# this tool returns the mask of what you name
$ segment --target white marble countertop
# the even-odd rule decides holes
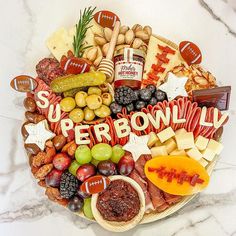
[[[24,112],[22,105],[23,95],[12,91],[9,86],[10,79],[19,74],[26,74],[35,75],[34,65],[42,58],[48,55],[48,51],[44,43],[48,35],[61,26],[69,27],[77,21],[79,16],[79,10],[87,6],[94,5],[101,9],[109,9],[117,13],[125,24],[150,24],[153,28],[154,32],[178,42],[185,40],[190,40],[197,43],[203,52],[203,65],[215,75],[221,85],[232,85],[232,93],[230,111],[230,120],[227,125],[223,136],[224,150],[212,175],[210,186],[193,201],[177,213],[167,219],[157,222],[139,226],[123,235],[159,235],[164,236],[189,235],[236,235],[236,159],[235,154],[236,122],[236,12],[223,0],[128,0],[124,1],[116,0],[70,0],[64,1],[52,0],[48,1],[26,0],[14,0],[8,1],[0,0],[0,53],[0,151],[0,235],[7,236],[19,236],[32,235],[36,236],[63,235],[96,235],[100,236],[117,235],[106,231],[96,224],[92,224],[87,221],[73,215],[68,211],[48,201],[40,188],[33,179],[29,170],[23,147],[20,130]],[[230,0],[231,4],[236,6],[235,0]]]

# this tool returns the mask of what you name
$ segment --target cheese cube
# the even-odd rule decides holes
[[[208,144],[209,140],[209,139],[206,138],[200,135],[200,136],[197,137],[195,141],[195,145],[200,151],[205,150]]]
[[[153,147],[155,143],[159,140],[157,136],[154,132],[151,132],[149,135],[149,137],[147,145],[149,148]]]
[[[185,150],[180,150],[176,149],[170,153],[170,155],[177,156],[186,156],[186,154]]]
[[[207,161],[203,158],[201,158],[198,162],[204,167],[206,167],[208,165],[208,161]]]
[[[202,155],[203,153],[203,158],[209,161],[212,161],[214,158],[216,153],[210,149],[208,148],[207,148],[203,151]]]
[[[165,146],[158,146],[160,147],[155,147],[151,148],[151,153],[152,157],[163,156],[169,155],[168,154]]]
[[[184,129],[186,128],[182,128],[175,131],[175,133],[176,135],[185,133],[188,132]]]
[[[175,136],[175,133],[171,127],[169,127],[165,129],[157,134],[158,137],[162,143],[174,136]]]
[[[165,146],[168,153],[170,153],[177,148],[176,142],[175,142],[173,138],[170,139],[165,142],[164,143]]]
[[[159,139],[158,140],[155,144],[154,146],[156,147],[161,146],[163,145]]]
[[[186,152],[189,157],[194,159],[198,161],[202,158],[202,153],[195,147],[191,149]]]
[[[189,149],[194,147],[195,146],[194,141],[194,137],[192,132],[187,132],[185,133],[176,135],[175,137],[177,144],[178,149],[180,150],[185,149]]]
[[[214,153],[219,155],[223,149],[223,145],[220,143],[212,139],[211,139],[208,144],[207,148],[213,151]]]

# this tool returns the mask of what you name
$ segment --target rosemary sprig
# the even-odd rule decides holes
[[[82,57],[85,50],[92,46],[85,46],[83,42],[86,36],[86,34],[87,30],[92,26],[88,26],[91,21],[93,18],[94,14],[93,14],[96,8],[96,7],[93,8],[89,7],[84,9],[83,14],[81,10],[80,13],[80,17],[79,21],[76,25],[76,32],[74,36],[73,46],[74,50],[74,55],[77,57]]]

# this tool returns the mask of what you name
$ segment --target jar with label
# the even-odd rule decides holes
[[[145,59],[145,53],[141,50],[130,48],[125,48],[122,52],[118,51],[115,53],[114,58],[115,69],[115,73],[114,78],[115,76],[114,84],[115,88],[122,86],[128,86],[134,89],[139,89],[141,86],[141,82],[143,74],[144,65]]]

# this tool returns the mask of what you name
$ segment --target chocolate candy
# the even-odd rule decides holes
[[[25,118],[32,123],[35,123],[36,124],[41,121],[45,119],[45,116],[35,113],[33,113],[28,111],[26,112],[25,113]]]
[[[32,155],[36,155],[41,151],[39,147],[35,144],[25,144],[24,146],[26,150],[29,155],[32,154]]]
[[[22,125],[21,132],[22,135],[25,140],[28,136],[28,133],[25,128],[25,125],[29,124],[31,122],[28,121],[26,122]]]
[[[53,141],[54,147],[55,145],[56,150],[60,150],[61,149],[65,146],[66,142],[66,138],[62,135],[57,135],[59,136],[55,136],[52,141]]]
[[[198,90],[194,90],[193,93],[193,101],[199,103],[197,104],[201,107],[205,106],[208,107],[215,107],[222,111],[224,110],[228,110],[229,106],[231,89],[231,86],[225,86],[223,87],[219,87],[208,89]]]
[[[35,100],[32,98],[28,97],[26,98],[25,98],[23,103],[26,110],[30,112],[35,112],[37,107]]]

